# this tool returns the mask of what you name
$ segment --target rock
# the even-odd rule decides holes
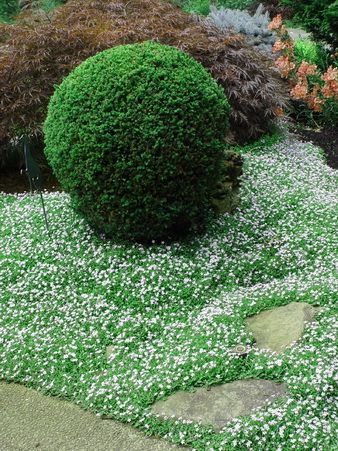
[[[186,420],[191,420],[200,422],[207,425],[212,425],[216,432],[220,430],[233,418],[244,415],[248,415],[256,409],[265,405],[276,397],[280,397],[286,394],[285,385],[267,380],[259,380],[249,379],[231,382],[226,384],[212,386],[208,388],[198,388],[194,393],[188,392],[180,391],[171,396],[167,400],[156,402],[152,407],[152,412],[164,416],[169,416],[180,417]]]
[[[302,29],[298,28],[288,28],[288,30],[287,30],[290,36],[294,41],[298,39],[308,39],[310,40],[312,36],[311,33],[309,33]]]
[[[216,183],[214,191],[211,197],[211,203],[216,212],[221,214],[226,212],[231,213],[238,206],[239,200],[239,194],[240,178],[242,174],[243,158],[238,153],[229,151],[224,154],[224,159],[222,163],[221,177]]]
[[[258,347],[262,349],[269,349],[276,352],[280,352],[292,343],[298,341],[301,337],[303,333],[305,323],[313,320],[316,315],[321,309],[317,307],[314,307],[307,303],[301,303],[293,302],[288,305],[261,312],[257,315],[246,319],[247,326],[253,334]]]

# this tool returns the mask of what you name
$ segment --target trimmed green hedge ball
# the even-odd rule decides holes
[[[49,105],[48,114],[44,127],[46,157],[65,191],[70,194],[74,208],[81,213],[96,230],[112,237],[135,240],[156,240],[174,236],[203,222],[210,204],[210,194],[219,175],[230,108],[223,91],[201,65],[186,54],[174,48],[151,42],[120,46],[102,52],[88,59],[78,67],[57,87]]]

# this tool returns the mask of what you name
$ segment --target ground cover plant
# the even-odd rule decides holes
[[[85,61],[70,74],[56,90],[49,105],[47,119],[44,126],[45,152],[53,170],[64,190],[70,194],[74,208],[82,213],[92,226],[110,236],[136,240],[147,240],[172,238],[202,225],[211,208],[210,199],[221,176],[222,163],[224,159],[225,141],[229,126],[230,107],[222,89],[202,66],[191,57],[175,48],[148,41],[140,44],[118,46],[100,53]]]
[[[336,341],[337,281],[335,276],[337,205],[337,173],[326,165],[320,149],[292,138],[272,137],[241,150],[246,156],[241,190],[242,202],[234,216],[226,214],[210,224],[205,234],[186,241],[148,246],[137,244],[121,245],[95,236],[89,227],[70,208],[68,195],[61,193],[44,193],[52,238],[46,233],[38,195],[0,195],[0,378],[23,383],[54,395],[62,396],[98,413],[131,423],[143,430],[199,450],[332,450],[336,448],[335,364],[337,351]],[[151,415],[149,407],[153,402],[178,390],[253,377],[286,382],[288,397],[247,417],[233,420],[217,435],[209,427],[169,418],[164,420]],[[307,324],[302,341],[279,356],[253,348],[253,338],[244,325],[244,317],[293,301],[304,302],[323,307],[315,323]],[[243,359],[230,351],[239,342],[248,347],[248,356]],[[113,346],[111,357],[106,359],[106,346]]]

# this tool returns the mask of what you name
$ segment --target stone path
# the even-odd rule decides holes
[[[45,396],[35,391],[16,384],[7,384],[0,381],[0,451],[135,451],[166,451],[182,449],[170,444],[164,440],[147,437],[139,431],[121,423],[110,420],[103,420],[91,413],[82,410],[74,404],[51,397]]]
[[[229,420],[242,415],[249,415],[256,409],[265,405],[276,398],[284,396],[286,393],[285,385],[267,380],[261,380],[249,379],[231,382],[226,384],[212,386],[208,389],[204,388],[199,388],[194,392],[188,392],[180,391],[171,396],[166,400],[157,402],[152,406],[152,411],[162,416],[174,416],[201,422],[208,425],[212,424],[216,432],[221,430]]]

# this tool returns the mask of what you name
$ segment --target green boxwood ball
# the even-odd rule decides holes
[[[88,59],[67,76],[55,92],[50,102],[44,128],[46,156],[55,174],[66,192],[70,194],[74,208],[81,213],[96,230],[112,237],[135,240],[165,239],[199,225],[205,219],[210,203],[210,194],[219,175],[230,108],[223,91],[201,65],[186,54],[174,48],[151,42],[120,46],[102,52]]]

